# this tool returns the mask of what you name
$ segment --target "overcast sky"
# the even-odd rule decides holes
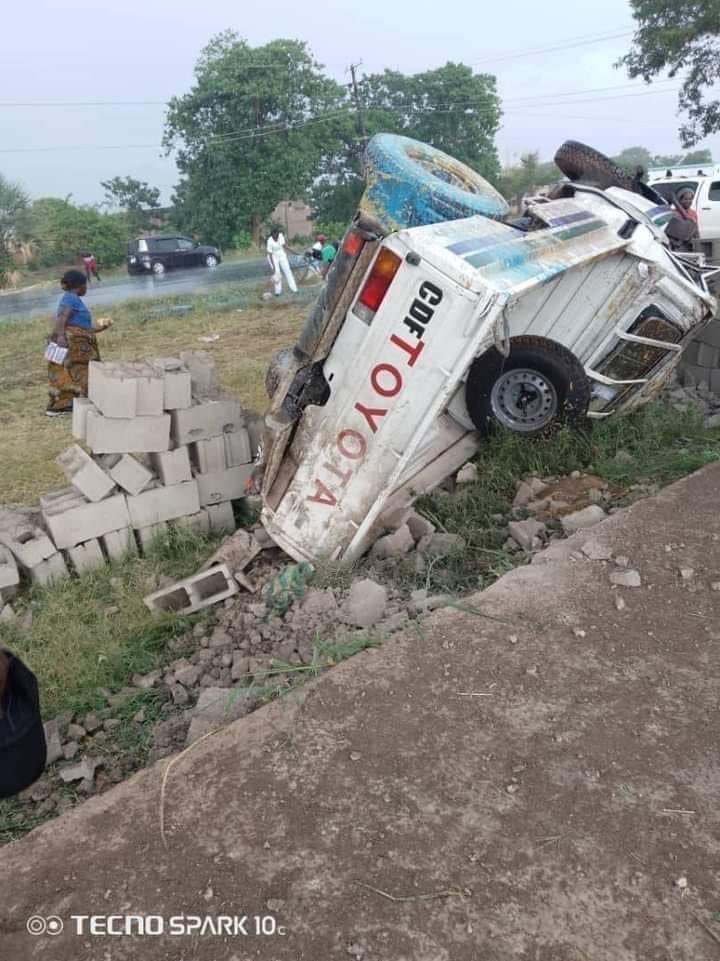
[[[388,67],[411,74],[457,60],[496,74],[505,113],[497,142],[503,163],[515,161],[521,152],[537,149],[546,160],[564,138],[582,139],[610,155],[637,142],[656,152],[678,152],[675,80],[647,87],[612,66],[627,49],[633,24],[626,0],[606,0],[601,4],[548,0],[508,0],[493,4],[467,0],[394,0],[365,0],[357,4],[323,0],[274,0],[250,5],[233,0],[136,0],[132,3],[100,4],[95,0],[7,0],[3,7],[3,38],[0,65],[0,172],[23,183],[33,196],[71,194],[76,202],[94,203],[102,199],[101,180],[127,174],[160,186],[167,202],[177,175],[172,160],[162,157],[160,147],[164,114],[163,105],[84,107],[7,106],[9,102],[163,100],[190,89],[196,57],[211,35],[231,27],[254,46],[279,37],[303,39],[334,78],[347,82],[346,65],[362,60],[361,71],[376,72]],[[720,136],[705,143],[720,163]]]

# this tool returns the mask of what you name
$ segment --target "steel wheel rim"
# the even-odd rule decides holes
[[[152,269],[154,274],[163,274],[165,269],[163,264],[158,262],[153,265]]]
[[[500,424],[513,431],[533,432],[546,428],[556,415],[558,410],[558,399],[556,389],[550,380],[539,371],[527,368],[518,368],[506,372],[498,378],[492,389],[490,401],[493,414]]]
[[[217,261],[215,257],[211,255],[209,255],[206,259],[206,263],[207,267],[211,268],[216,266],[217,265]]]

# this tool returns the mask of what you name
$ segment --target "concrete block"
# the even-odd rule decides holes
[[[86,417],[88,410],[98,410],[95,406],[88,398],[82,397],[76,397],[73,402],[72,423],[71,430],[73,438],[84,443],[86,436]]]
[[[706,380],[711,391],[716,394],[720,395],[720,369],[709,371],[709,382],[706,376]]]
[[[237,432],[244,426],[242,410],[238,401],[233,399],[206,401],[186,410],[172,411],[173,436],[176,446],[218,436],[225,433]]]
[[[20,578],[19,573],[14,557],[8,548],[0,545],[0,608],[5,601],[12,600],[17,592]]]
[[[173,450],[159,453],[152,455],[153,466],[164,486],[170,486],[192,480],[192,474],[190,464],[189,451],[186,445]]]
[[[56,462],[60,467],[68,480],[76,490],[91,502],[98,502],[108,496],[115,488],[115,483],[95,461],[77,444],[65,450],[56,458]]]
[[[135,530],[196,513],[200,510],[197,482],[193,480],[168,487],[162,487],[147,491],[135,497],[128,497],[127,502],[131,525]]]
[[[192,394],[199,398],[218,396],[220,389],[214,361],[209,353],[205,351],[180,352],[180,360],[191,373]]]
[[[698,346],[697,364],[701,367],[710,368],[718,367],[718,356],[720,352],[717,348],[701,341]]]
[[[196,476],[201,507],[241,498],[246,496],[246,485],[253,472],[253,465],[248,464],[218,472],[207,474],[200,474]]]
[[[209,534],[211,530],[209,512],[210,508],[206,509],[201,509],[198,513],[191,515],[178,518],[172,522],[175,527],[188,530],[193,531],[199,534]]]
[[[692,341],[683,349],[682,358],[680,363],[681,365],[688,364],[697,364],[700,345],[698,341]]]
[[[57,489],[40,496],[39,501],[41,511],[57,507],[62,504],[66,507],[77,506],[87,503],[86,499],[77,491],[72,486]]]
[[[110,453],[157,452],[168,450],[170,445],[170,415],[164,414],[157,416],[144,416],[121,419],[107,417],[90,410],[87,415],[87,444],[95,454]]]
[[[713,320],[697,334],[693,342],[704,344],[720,348],[720,320]]]
[[[136,416],[158,416],[162,414],[164,409],[164,379],[163,372],[148,362],[139,362],[127,365],[128,373],[135,377],[137,394],[136,409]]]
[[[106,562],[101,549],[99,540],[93,539],[68,550],[68,555],[73,568],[77,574],[83,574],[103,567]]]
[[[116,484],[128,493],[134,496],[146,489],[153,479],[153,473],[135,458],[128,454],[118,455],[102,455],[100,462],[103,467]]]
[[[215,505],[209,505],[206,509],[209,519],[209,527],[211,533],[218,534],[234,534],[236,527],[232,505],[228,500]]]
[[[27,571],[33,584],[39,586],[47,586],[63,579],[69,576],[68,570],[64,559],[61,553],[58,551],[50,557],[38,563]]]
[[[155,542],[167,535],[167,525],[164,521],[159,523],[152,524],[142,528],[136,529],[135,533],[137,537],[137,541],[143,553],[152,547]]]
[[[217,565],[209,570],[199,573],[153,593],[144,598],[145,605],[153,612],[174,612],[186,614],[214,605],[238,593],[239,587],[225,565]]]
[[[202,440],[190,445],[193,456],[193,460],[199,473],[211,473],[225,470],[227,466],[226,459],[225,438],[221,435],[207,440]]]
[[[20,525],[8,530],[0,531],[0,542],[10,551],[22,568],[29,570],[35,567],[43,561],[52,557],[56,552],[56,547],[47,535],[41,528],[30,525]]]
[[[137,544],[132,529],[128,527],[121,530],[110,532],[101,537],[100,541],[105,554],[110,561],[119,561],[129,556],[137,554]]]
[[[164,382],[164,396],[163,405],[165,410],[169,411],[189,408],[192,404],[192,377],[190,372],[179,358],[155,358],[150,362],[162,371]]]
[[[231,468],[251,463],[253,459],[249,435],[247,430],[244,428],[234,433],[227,433],[223,435],[225,446],[225,459],[227,468]]]
[[[89,365],[88,398],[105,417],[122,418],[134,418],[137,414],[137,383],[135,377],[128,374],[121,365],[91,361]]]
[[[67,549],[110,532],[131,526],[125,495],[116,494],[98,503],[91,503],[65,508],[62,503],[43,511],[44,521],[58,549]]]

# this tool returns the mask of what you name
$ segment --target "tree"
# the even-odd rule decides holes
[[[29,204],[29,198],[21,186],[8,180],[0,173],[0,287],[5,286],[10,268],[12,264],[12,250],[14,245],[24,238],[27,227],[27,215]]]
[[[638,25],[630,51],[619,63],[626,66],[631,77],[641,76],[647,83],[666,70],[671,78],[681,73],[683,77],[679,95],[679,107],[688,114],[689,121],[680,127],[681,141],[685,147],[691,147],[706,136],[720,130],[720,100],[713,96],[712,88],[720,79],[720,0],[630,0],[633,15]]]
[[[202,52],[195,69],[195,82],[190,92],[169,102],[164,141],[168,151],[176,147],[181,180],[176,189],[175,202],[184,208],[180,216],[186,224],[208,240],[227,245],[236,234],[250,229],[256,241],[260,226],[281,199],[305,195],[322,166],[323,155],[332,153],[339,136],[338,126],[343,120],[348,90],[326,77],[303,41],[277,40],[253,49],[232,30],[214,37]]]
[[[542,163],[539,158],[539,152],[528,152],[520,157],[520,165],[504,169],[497,181],[498,188],[512,206],[519,208],[523,196],[549,184],[562,180],[562,174],[552,161]]]
[[[635,174],[638,167],[641,167],[646,173],[649,167],[653,166],[653,157],[649,150],[641,146],[631,146],[622,150],[617,156],[613,158],[614,162],[630,174]]]
[[[712,154],[709,148],[705,148],[688,152],[682,160],[682,163],[686,165],[711,165],[713,162]]]
[[[35,245],[39,262],[48,266],[75,262],[81,252],[88,250],[95,254],[101,266],[113,266],[122,262],[125,256],[128,233],[127,222],[123,214],[102,214],[92,207],[79,207],[58,198],[43,198],[34,201],[29,212],[29,234]]]
[[[337,127],[341,139],[335,154],[327,153],[311,194],[311,201],[316,218],[324,222],[348,222],[356,210],[365,186],[362,165],[362,155],[366,139],[378,132],[399,133],[428,143],[456,157],[489,179],[496,180],[500,168],[495,142],[501,114],[494,76],[473,73],[472,68],[463,64],[448,63],[437,69],[411,75],[389,70],[363,77],[358,85],[364,137],[358,138],[355,118],[356,104],[352,108],[352,118]]]

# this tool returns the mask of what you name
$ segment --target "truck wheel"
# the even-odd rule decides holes
[[[478,215],[499,219],[507,215],[509,208],[503,197],[482,177],[469,167],[439,150],[408,137],[379,133],[371,139],[366,150],[367,188],[360,205],[363,211],[375,217],[387,228],[392,230],[435,223]]]
[[[478,431],[487,435],[499,426],[527,436],[546,434],[562,426],[580,429],[584,424],[591,397],[590,384],[581,364],[572,352],[556,342],[539,337],[522,336],[511,339],[510,355],[506,358],[494,348],[476,359],[471,366],[466,387],[466,402],[469,414]]]
[[[630,190],[635,190],[635,183],[624,171],[603,154],[591,147],[576,141],[569,140],[563,143],[555,154],[554,161],[557,167],[573,182],[579,181],[596,184],[603,189],[614,186]]]

